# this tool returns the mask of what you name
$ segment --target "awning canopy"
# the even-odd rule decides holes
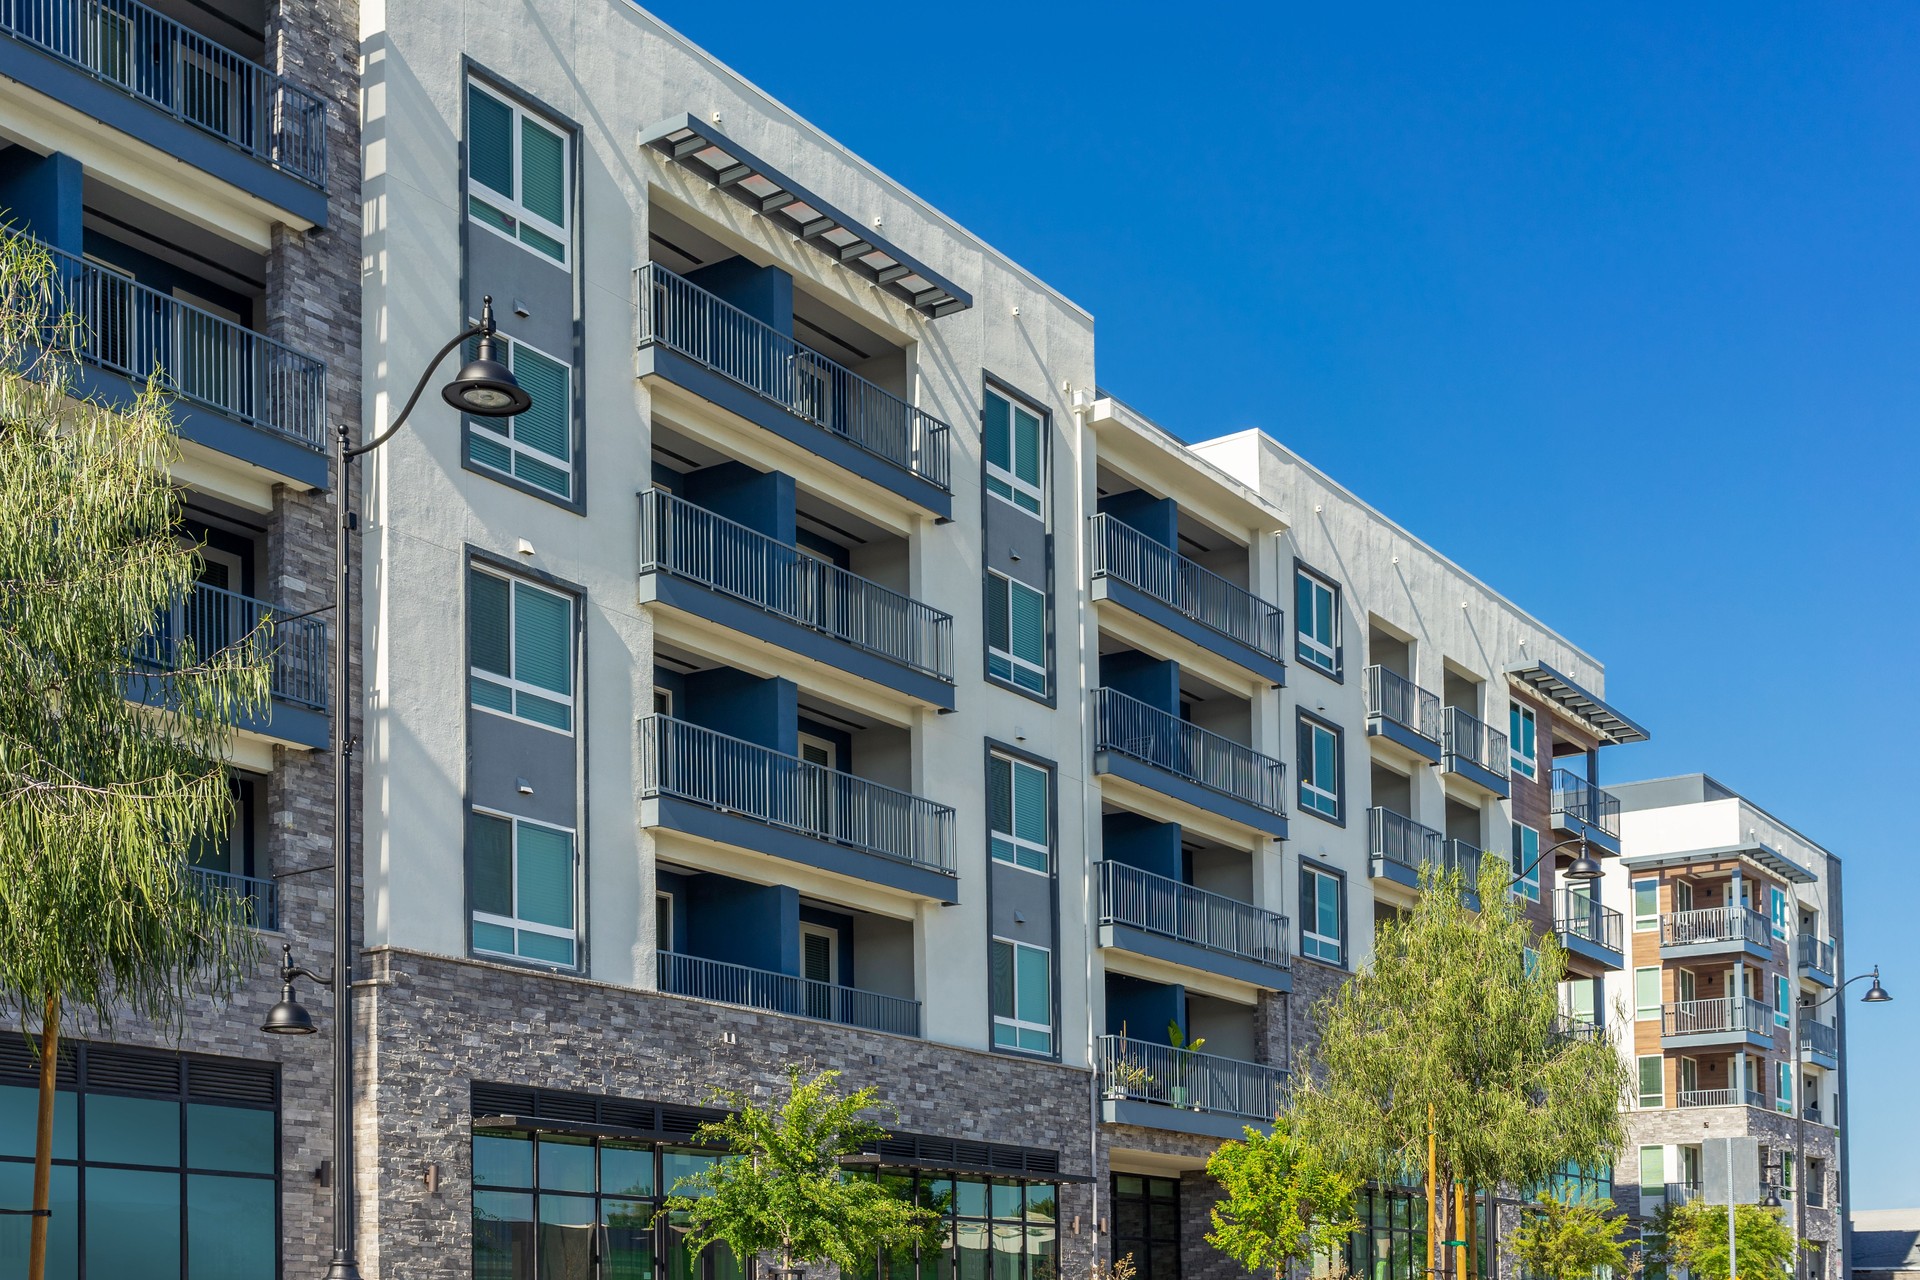
[[[1510,668],[1507,673],[1510,678],[1531,688],[1591,729],[1603,744],[1615,745],[1649,740],[1648,731],[1581,686],[1543,662],[1526,666]]]
[[[678,116],[642,130],[638,140],[676,162],[836,262],[885,289],[929,317],[936,318],[971,307],[973,299],[964,290],[804,188],[689,114]]]

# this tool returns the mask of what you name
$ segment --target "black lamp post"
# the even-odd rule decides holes
[[[1797,1005],[1792,1037],[1792,1088],[1796,1093],[1801,1089],[1802,1053],[1799,1012],[1816,1009],[1835,999],[1856,982],[1871,979],[1871,985],[1862,997],[1862,1003],[1875,1004],[1890,1002],[1893,998],[1882,985],[1876,964],[1871,972],[1847,980],[1818,1000]],[[1804,1154],[1807,1099],[1798,1096],[1794,1103],[1795,1138],[1794,1175],[1799,1184],[1794,1197],[1795,1280],[1804,1278],[1803,1249],[1798,1247],[1805,1237],[1805,1205],[1807,1193]],[[1804,954],[1798,936],[1794,940],[1794,962],[1792,966],[1796,980],[1804,970]]]
[[[1559,874],[1562,879],[1591,883],[1600,880],[1604,874],[1603,868],[1587,851],[1585,837],[1576,837],[1556,844],[1541,852],[1508,886],[1509,892],[1520,884],[1551,855],[1561,849],[1577,844],[1582,846],[1581,854],[1567,869]]]
[[[349,503],[347,463],[385,444],[404,425],[434,371],[460,343],[478,337],[478,352],[441,391],[446,403],[468,415],[502,418],[526,411],[533,400],[496,356],[491,296],[484,300],[480,322],[453,337],[434,355],[396,418],[378,435],[357,447],[350,442],[350,427],[344,422],[337,425],[334,482],[336,507],[335,554],[335,644],[332,701],[332,745],[334,760],[333,849],[334,939],[332,976],[324,979],[291,965],[290,947],[283,947],[283,999],[272,1009],[262,1031],[278,1034],[312,1034],[312,1019],[294,998],[293,980],[306,976],[335,991],[333,1039],[334,1199],[334,1251],[325,1280],[361,1280],[354,1252],[354,1197],[351,1109],[352,1086],[351,919],[352,864],[350,762],[358,740],[349,733],[351,618],[349,583],[350,538],[358,523]]]

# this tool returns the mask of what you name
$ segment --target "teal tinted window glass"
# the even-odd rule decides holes
[[[526,209],[556,225],[565,226],[565,144],[560,135],[523,116],[521,137],[522,153],[521,171],[523,187],[521,201]]]
[[[139,1277],[143,1280],[177,1280],[180,1274],[181,1226],[183,1185],[181,1174],[93,1167],[87,1169],[85,1261],[88,1276]],[[92,1107],[88,1106],[91,1132]]]
[[[1664,1060],[1660,1055],[1638,1057],[1638,1095],[1639,1105],[1644,1108],[1660,1108],[1664,1102]]]
[[[1023,1205],[1022,1188],[1017,1184],[1004,1184],[996,1183],[991,1188],[991,1216],[997,1219],[1010,1219],[1017,1220],[1022,1217]]]
[[[475,432],[469,438],[470,455],[475,462],[502,471],[511,471],[513,454],[503,441],[495,439],[487,433],[498,433],[497,419],[475,419],[472,424]]]
[[[485,1133],[476,1131],[473,1140],[474,1183],[478,1186],[512,1187],[521,1188],[529,1187],[533,1184],[532,1142],[530,1134],[514,1132]]]
[[[654,1174],[654,1153],[651,1147],[631,1147],[616,1143],[606,1142],[600,1148],[600,1186],[603,1193],[636,1196],[650,1196],[655,1193]]]
[[[572,928],[574,906],[572,837],[570,833],[523,821],[519,823],[517,869],[517,917],[525,921],[561,928]]]
[[[518,954],[528,959],[558,965],[572,965],[574,961],[573,943],[571,939],[523,929],[518,932]]]
[[[513,955],[516,949],[514,931],[511,927],[474,920],[473,925],[473,947],[475,951],[500,955]]]
[[[78,1275],[79,1242],[78,1170],[57,1164],[51,1168],[49,1203],[52,1214],[48,1224],[46,1276],[51,1280],[70,1280]],[[25,1280],[32,1219],[27,1215],[0,1215],[0,1279]],[[32,1204],[33,1172],[32,1163],[0,1162],[0,1207],[26,1207]]]
[[[670,1195],[691,1195],[705,1194],[704,1190],[693,1186],[681,1187],[677,1185],[681,1179],[694,1175],[717,1162],[718,1157],[700,1152],[665,1150],[662,1154],[662,1170],[661,1179],[663,1190]]]
[[[476,669],[504,676],[511,675],[509,623],[510,610],[509,597],[510,584],[499,577],[470,570],[468,579],[469,591],[469,642],[470,662]]]
[[[513,1280],[532,1275],[532,1261],[534,1253],[533,1195],[521,1192],[475,1191],[473,1195],[473,1264],[475,1280]]]
[[[469,212],[478,220],[510,235],[515,232],[516,220],[475,195],[469,197]]]
[[[513,418],[514,437],[523,444],[562,461],[570,458],[570,429],[571,417],[570,370],[567,366],[540,353],[516,344],[513,350],[513,371],[516,379],[533,399],[533,407]]]
[[[960,1217],[986,1217],[988,1212],[988,1189],[985,1183],[976,1179],[961,1178],[956,1181],[956,1211]]]
[[[605,1251],[603,1274],[604,1280],[655,1280],[653,1233],[653,1206],[641,1202],[609,1199],[602,1203],[603,1238]]]
[[[1012,943],[995,941],[991,944],[990,965],[990,1001],[993,1014],[997,1017],[1011,1018],[1015,1016],[1015,983]]]
[[[514,454],[512,469],[514,475],[530,484],[561,496],[567,496],[571,493],[572,479],[571,473],[558,467],[540,461],[526,453]]]
[[[523,682],[564,694],[571,694],[571,602],[565,597],[518,582],[514,584],[514,616],[515,676]]]
[[[555,1135],[541,1135],[538,1140],[537,1162],[539,1187],[544,1190],[591,1192],[595,1189],[595,1152],[590,1138]]]
[[[1024,764],[1016,763],[1012,769],[1015,795],[1015,835],[1026,841],[1046,844],[1048,823],[1047,774],[1043,770]]]
[[[267,1174],[275,1172],[278,1163],[275,1136],[275,1115],[271,1111],[189,1103],[187,1107],[187,1166],[198,1169]]]
[[[512,826],[510,819],[476,813],[470,816],[469,890],[474,910],[491,915],[509,917],[513,915]]]
[[[1012,651],[1016,657],[1035,664],[1045,664],[1045,596],[1023,584],[1013,583],[1011,601],[1011,625]]]
[[[1515,822],[1512,826],[1512,868],[1517,882],[1513,889],[1514,894],[1536,902],[1540,900],[1540,851],[1538,830]]]
[[[1040,418],[1023,408],[1015,407],[1013,411],[1013,471],[1016,477],[1032,485],[1038,485],[1040,480],[1041,432]]]
[[[992,649],[1010,653],[1010,615],[1009,594],[1011,586],[1010,580],[996,575],[988,575],[987,625],[988,645]]]
[[[1011,425],[1011,407],[1007,400],[989,391],[985,398],[984,425],[984,450],[986,462],[1005,471],[1012,471]]]
[[[181,1162],[180,1139],[180,1102],[90,1094],[87,1098],[85,1153],[87,1161],[178,1167]]]
[[[469,179],[510,199],[514,199],[512,111],[507,104],[471,85],[468,90],[469,144]]]
[[[186,1178],[188,1254],[191,1280],[255,1280],[273,1275],[277,1258],[276,1186],[272,1179],[191,1174]],[[93,1214],[91,1187],[97,1171],[89,1170],[89,1225]]]
[[[33,1157],[36,1149],[38,1089],[15,1086],[0,1086],[0,1156]],[[70,1160],[77,1157],[77,1115],[75,1095],[63,1090],[55,1094],[53,1159]]]
[[[991,756],[988,763],[988,811],[990,832],[994,834],[994,854],[1010,861],[1014,858],[1012,842],[998,838],[1003,834],[1011,834],[1013,830],[1013,763],[1005,757]]]
[[[530,225],[522,224],[519,233],[522,242],[555,259],[564,259],[565,247],[561,241],[538,230]]]
[[[1050,953],[1040,948],[1020,947],[1017,951],[1017,1015],[1021,1021],[1045,1024],[1051,1024],[1050,984]]]

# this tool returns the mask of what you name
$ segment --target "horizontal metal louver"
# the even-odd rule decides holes
[[[190,1100],[217,1102],[240,1102],[272,1107],[278,1100],[278,1072],[274,1066],[264,1063],[201,1059],[187,1060],[187,1092]]]
[[[0,1031],[0,1082],[37,1087],[40,1065],[38,1053],[26,1036],[16,1031]],[[77,1077],[75,1054],[71,1046],[63,1045],[57,1052],[56,1080],[58,1088],[73,1088]]]
[[[182,1059],[176,1055],[155,1053],[116,1047],[94,1045],[87,1047],[85,1077],[88,1090],[118,1090],[160,1093],[178,1096],[181,1092]]]

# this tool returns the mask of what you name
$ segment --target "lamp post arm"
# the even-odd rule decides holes
[[[1576,837],[1555,844],[1537,855],[1531,863],[1516,877],[1511,881],[1508,887],[1509,891],[1518,886],[1549,857],[1561,849],[1577,844],[1586,844],[1585,837]]]
[[[452,338],[437,352],[424,369],[412,392],[397,417],[378,435],[358,446],[342,446],[341,455],[343,459],[352,459],[377,449],[399,431],[416,405],[434,372],[449,354],[462,343],[472,338],[484,336],[492,330],[485,322],[471,327]]]
[[[1877,977],[1879,973],[1875,970],[1858,975],[1841,983],[1819,999],[1805,1003],[1800,1007],[1810,1009],[1816,1009],[1837,998],[1849,987],[1855,983]]]

